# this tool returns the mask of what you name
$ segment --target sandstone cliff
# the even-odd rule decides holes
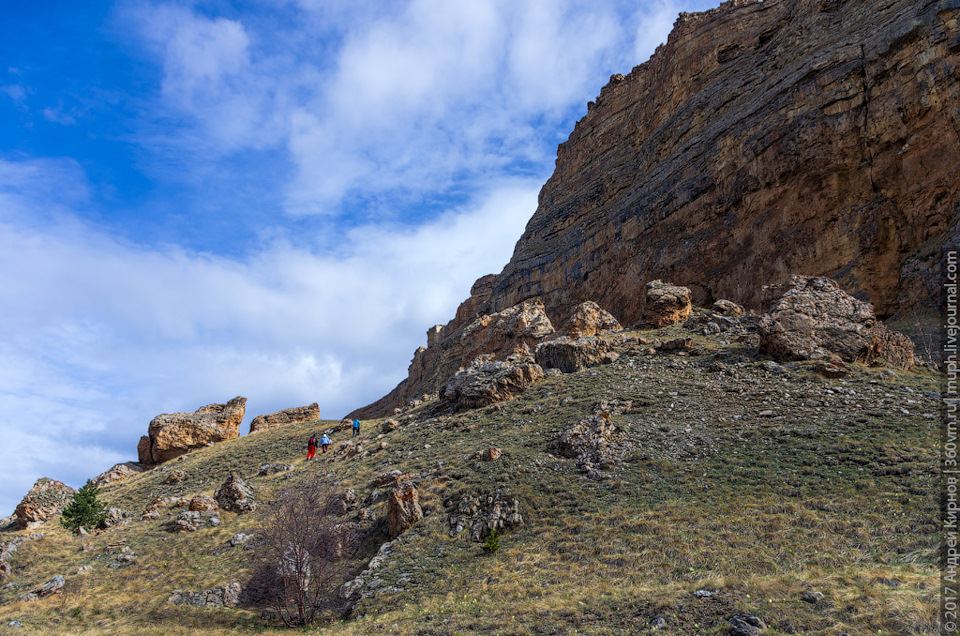
[[[540,298],[553,324],[562,324],[580,301],[593,300],[628,326],[643,317],[645,283],[658,278],[692,288],[696,305],[726,298],[759,310],[762,285],[781,283],[793,274],[829,277],[858,298],[873,304],[880,319],[938,300],[938,255],[941,244],[955,242],[960,214],[960,28],[960,1],[944,0],[732,0],[709,12],[680,15],[668,40],[651,59],[624,76],[614,75],[559,149],[554,173],[541,190],[538,207],[502,273],[480,279],[451,322],[428,331],[428,347],[417,352],[407,379],[385,398],[355,413],[368,417],[384,413],[421,393],[435,391],[460,353],[459,334],[476,316],[496,313],[531,298]]]

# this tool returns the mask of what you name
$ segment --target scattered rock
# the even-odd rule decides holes
[[[691,290],[686,287],[671,285],[658,280],[654,280],[647,283],[646,288],[646,299],[643,316],[643,322],[655,328],[659,328],[683,322],[692,314]]]
[[[129,524],[131,520],[130,515],[126,512],[119,508],[109,508],[105,510],[105,515],[98,527],[105,529],[122,526]]]
[[[319,408],[317,403],[313,403],[307,406],[304,406],[282,410],[272,414],[266,415],[258,415],[251,421],[249,433],[253,433],[278,427],[287,425],[318,421],[319,419]]]
[[[187,472],[180,470],[169,471],[164,481],[165,484],[173,484],[178,483],[184,481],[187,477]]]
[[[31,592],[20,597],[23,600],[34,600],[40,598],[45,598],[54,594],[60,593],[65,584],[65,578],[61,575],[57,575],[52,578],[41,586]]]
[[[550,445],[559,455],[575,459],[579,468],[594,479],[602,479],[604,475],[598,471],[614,468],[622,459],[628,448],[622,433],[618,433],[617,428],[607,413],[582,418],[577,424],[563,432]]]
[[[502,450],[498,448],[491,447],[481,452],[481,459],[484,461],[495,461],[501,458],[502,454]]]
[[[49,519],[60,514],[67,505],[71,502],[76,491],[62,482],[47,478],[39,478],[18,505],[14,513],[18,529],[32,529],[41,525]]]
[[[622,331],[623,327],[610,313],[604,310],[595,302],[588,301],[578,305],[562,329],[569,337],[576,338],[596,335],[602,331]]]
[[[838,287],[832,280],[820,277],[793,276],[783,285],[764,286],[764,304],[766,311],[759,324],[760,341],[759,352],[779,360],[813,360],[836,357],[846,362],[872,362],[879,357],[900,368],[909,368],[913,363],[913,343],[905,335],[890,331],[877,319],[872,306],[851,296]]]
[[[483,541],[491,530],[502,531],[508,529],[515,529],[525,525],[520,510],[520,503],[517,499],[498,491],[479,495],[465,494],[457,501],[448,506],[449,518],[450,536],[455,536],[465,530],[469,530],[470,539],[475,542]]]
[[[523,393],[530,385],[544,377],[542,367],[525,358],[513,361],[491,361],[486,357],[478,357],[467,368],[460,371],[443,385],[439,396],[441,400],[451,405],[455,411],[460,411],[478,408],[513,398]]]
[[[664,343],[658,347],[659,350],[665,352],[689,351],[693,349],[693,338],[685,337],[671,340]]]
[[[181,590],[174,591],[168,599],[168,603],[176,605],[190,605],[196,607],[225,607],[232,608],[238,605],[242,589],[239,582],[234,582],[226,585],[198,592],[181,591]]]
[[[198,529],[201,519],[201,513],[196,511],[183,511],[178,513],[175,521],[174,532],[180,533],[185,532],[193,532]]]
[[[259,468],[258,476],[267,476],[289,471],[295,468],[291,465],[280,463],[267,463],[265,464],[261,464]]]
[[[715,313],[730,317],[737,317],[742,316],[745,312],[742,306],[729,300],[721,299],[714,302],[712,306],[712,311]]]
[[[730,619],[731,627],[729,632],[730,636],[756,636],[762,633],[767,627],[764,621],[758,617],[750,615],[736,615]]]
[[[384,421],[381,425],[381,432],[385,434],[389,433],[395,430],[399,427],[399,422],[394,419],[389,419]]]
[[[611,345],[604,340],[594,336],[574,339],[564,336],[538,345],[535,352],[535,358],[540,367],[547,369],[555,368],[564,373],[573,373],[587,368],[610,363],[616,360],[618,356],[613,350]]]
[[[251,488],[234,472],[220,487],[214,495],[215,500],[220,506],[224,510],[236,513],[243,513],[252,511],[256,509],[257,505],[254,494]]]
[[[802,601],[812,604],[816,604],[824,599],[824,595],[820,592],[809,590],[802,593],[801,597],[800,597]]]
[[[90,481],[97,487],[102,487],[135,476],[144,472],[143,466],[136,462],[126,462],[116,464]]]
[[[224,404],[213,404],[205,406],[192,413],[163,414],[156,417],[150,422],[147,437],[141,439],[138,449],[140,463],[145,465],[158,464],[181,456],[193,449],[238,437],[240,423],[244,417],[246,398],[237,397]]]
[[[256,535],[243,533],[241,532],[233,535],[229,541],[230,545],[234,547],[242,545],[248,542]]]

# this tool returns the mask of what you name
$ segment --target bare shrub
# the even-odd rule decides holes
[[[262,507],[259,513],[261,545],[257,553],[257,560],[246,600],[270,607],[284,624],[291,627],[314,624],[324,610],[340,611],[346,610],[334,592],[344,579],[339,561],[351,555],[344,553],[336,519],[328,512],[337,495],[333,486],[319,478],[298,487],[288,487],[279,491],[274,499]]]

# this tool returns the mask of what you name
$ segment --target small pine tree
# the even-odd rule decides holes
[[[99,488],[89,481],[74,494],[72,502],[64,510],[61,517],[61,523],[63,527],[75,531],[79,526],[87,530],[92,530],[106,517],[105,505],[97,499]]]
[[[500,543],[499,536],[496,530],[491,530],[487,536],[483,545],[482,544],[482,549],[486,552],[490,554],[497,552],[500,548]]]

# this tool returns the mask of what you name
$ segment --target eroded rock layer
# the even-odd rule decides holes
[[[563,325],[579,302],[593,300],[627,326],[639,324],[645,311],[645,283],[659,278],[691,289],[696,306],[724,298],[759,311],[762,285],[783,283],[793,274],[830,277],[856,298],[872,303],[879,319],[938,302],[940,246],[956,243],[960,204],[960,27],[960,3],[953,0],[731,0],[708,12],[680,15],[668,40],[648,61],[624,75],[614,75],[559,149],[554,173],[541,190],[538,207],[502,273],[479,279],[452,321],[428,331],[428,346],[417,351],[407,379],[381,400],[355,413],[368,417],[387,413],[419,394],[434,392],[458,366],[463,353],[459,337],[470,322],[539,297],[553,324]]]

